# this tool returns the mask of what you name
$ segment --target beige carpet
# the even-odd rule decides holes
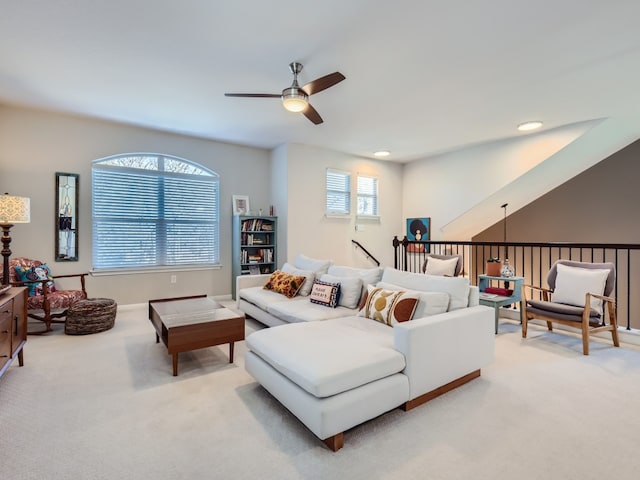
[[[171,376],[171,360],[162,344],[156,344],[153,330],[146,317],[146,305],[120,308],[114,330],[81,337],[65,336],[60,325],[48,336],[30,336],[25,351],[25,367],[14,364],[0,380],[0,479],[332,479],[339,478],[362,479],[636,479],[640,473],[640,353],[636,347],[613,348],[609,342],[592,343],[592,355],[583,357],[579,337],[548,332],[532,327],[531,338],[522,343],[516,323],[502,322],[495,363],[483,370],[482,377],[410,412],[393,411],[345,433],[345,448],[333,454],[243,370],[244,343],[236,346],[236,364],[228,364],[228,345],[181,355],[179,377]],[[252,321],[247,322],[247,333],[260,327]]]

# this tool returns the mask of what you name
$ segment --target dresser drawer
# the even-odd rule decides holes
[[[0,313],[0,367],[11,357],[11,323],[12,319],[10,314],[6,315]]]

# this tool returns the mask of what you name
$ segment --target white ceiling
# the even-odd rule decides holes
[[[325,0],[321,1],[243,0],[0,0],[0,102],[69,112],[241,144],[271,148],[283,143],[303,143],[368,157],[381,147],[392,151],[391,161],[407,161],[479,143],[517,136],[516,125],[531,118],[543,120],[547,129],[598,118],[615,118],[637,122],[640,115],[640,2],[636,0],[483,0]],[[316,127],[300,114],[285,112],[278,99],[244,99],[224,97],[225,92],[278,93],[293,80],[287,65],[294,60],[304,64],[300,85],[336,70],[344,74],[347,80],[310,98],[326,122]]]

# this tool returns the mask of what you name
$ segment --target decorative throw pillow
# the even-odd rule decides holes
[[[293,265],[289,263],[285,263],[282,267],[281,270],[286,273],[292,274],[298,276],[304,276],[305,280],[303,284],[298,293],[299,296],[308,296],[311,292],[312,287],[315,279],[315,273],[310,270],[304,270],[297,268]]]
[[[46,264],[40,264],[42,265],[28,267],[16,266],[15,269],[16,275],[19,281],[24,282],[32,282],[40,280],[48,280],[47,285],[50,292],[55,292],[56,290],[50,269]],[[30,296],[43,295],[43,283],[38,282],[36,283],[29,283],[25,285],[28,289],[28,295]]]
[[[293,263],[295,267],[304,270],[311,270],[318,276],[328,272],[327,271],[332,262],[329,260],[317,259],[306,256],[302,254],[298,254],[294,259]]]
[[[269,279],[263,288],[269,290],[285,295],[288,298],[293,298],[299,291],[305,280],[305,276],[298,276],[286,273],[279,270],[272,273]]]
[[[584,307],[586,293],[603,295],[609,270],[605,269],[589,269],[558,264],[555,289],[552,295],[552,301],[555,302]],[[598,312],[598,314],[602,314],[602,300],[591,297],[591,308]]]
[[[316,280],[313,284],[310,296],[310,301],[313,303],[333,308],[337,308],[340,295],[340,284]]]
[[[418,302],[418,298],[417,294],[400,291],[385,290],[381,288],[369,285],[367,299],[363,308],[359,311],[358,316],[363,316],[380,322],[390,326],[411,320],[415,311]]]
[[[321,281],[340,285],[339,305],[344,307],[353,309],[357,308],[362,294],[362,282],[360,278],[356,277],[340,277],[328,274],[320,276]]]
[[[458,258],[440,259],[435,257],[429,256],[426,265],[425,274],[432,275],[449,276],[453,277],[455,275],[455,271],[458,262]]]

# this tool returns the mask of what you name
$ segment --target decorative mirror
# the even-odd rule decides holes
[[[78,261],[78,231],[77,227],[78,217],[78,186],[79,174],[64,173],[56,172],[56,213],[55,226],[56,230],[55,253],[55,261]]]

